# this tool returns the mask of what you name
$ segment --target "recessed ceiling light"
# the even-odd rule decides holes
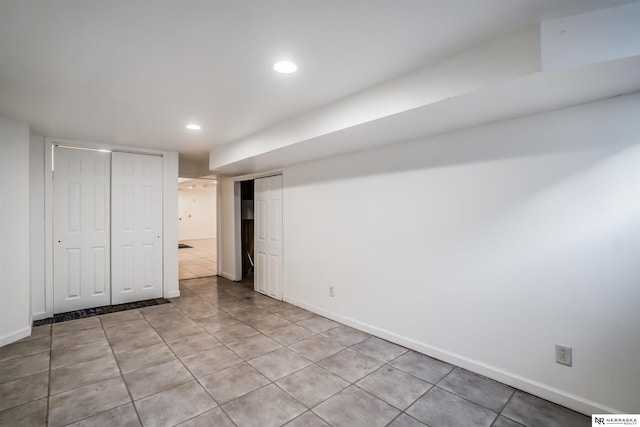
[[[273,67],[276,72],[287,74],[292,73],[296,71],[298,66],[294,63],[290,61],[281,61],[276,63],[275,63]]]
[[[186,128],[192,130],[200,130],[201,128],[201,126],[197,124],[193,123],[186,125]]]

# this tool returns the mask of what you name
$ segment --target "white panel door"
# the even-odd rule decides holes
[[[256,179],[255,183],[254,206],[255,264],[254,287],[256,291],[277,299],[282,300],[282,186],[282,175]]]
[[[53,207],[53,221],[54,251],[53,256],[54,282],[53,286],[54,302],[54,313],[61,313],[69,311],[107,305],[111,304],[110,281],[110,153],[86,150],[56,147],[54,152]]]
[[[111,210],[112,232],[112,303],[116,304],[163,297],[162,203],[162,195],[163,161],[162,157],[156,156],[126,153],[112,153],[112,195]]]

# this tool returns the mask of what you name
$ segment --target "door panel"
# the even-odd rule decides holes
[[[109,225],[110,205],[110,164],[111,154],[95,151],[56,147],[54,153],[53,207],[54,249],[53,257],[54,267],[54,313],[58,313],[111,304],[110,285],[110,229]]]
[[[163,297],[162,255],[162,174],[163,161],[162,157],[127,153],[113,153],[112,166],[112,296],[113,304]]]
[[[256,267],[254,288],[259,292],[277,299],[282,300],[282,175],[255,179],[255,202],[255,249]]]

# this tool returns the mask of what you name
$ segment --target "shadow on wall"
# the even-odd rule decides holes
[[[638,122],[626,122],[627,129],[616,128],[617,140],[611,140],[606,132],[607,126],[601,122],[609,115],[626,115],[630,111],[639,110],[640,93],[629,95],[565,109],[560,118],[553,111],[430,137],[408,142],[401,141],[393,145],[331,158],[331,170],[316,168],[297,177],[295,185],[304,185],[323,181],[340,180],[362,176],[387,174],[412,170],[434,169],[466,164],[497,161],[505,159],[559,154],[591,150],[600,154],[593,157],[601,161],[603,156],[611,155],[639,142]],[[594,119],[585,121],[585,112]],[[594,134],[602,137],[593,138]]]

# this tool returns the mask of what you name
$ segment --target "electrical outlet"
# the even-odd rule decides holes
[[[562,364],[568,366],[572,366],[572,348],[556,344],[555,347],[555,358],[557,363]]]
[[[329,288],[329,295],[330,297],[334,297],[335,296],[334,293],[334,288],[335,287],[331,286]]]

